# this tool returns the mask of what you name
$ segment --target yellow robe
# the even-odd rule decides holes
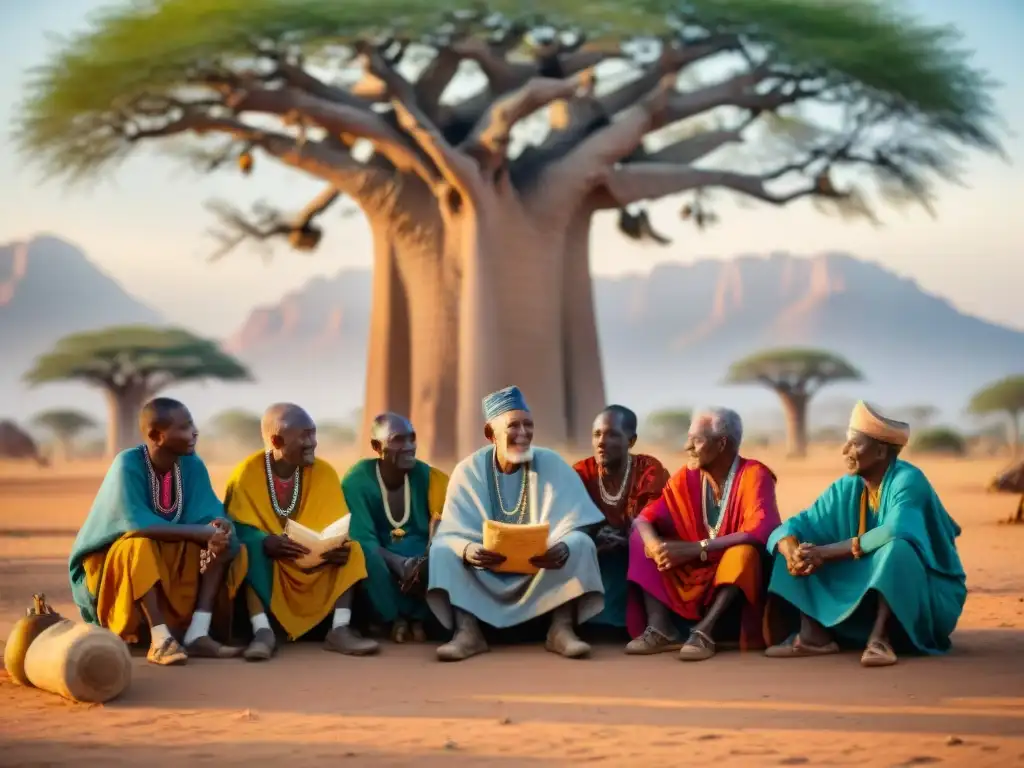
[[[249,550],[249,579],[256,592],[266,601],[265,590],[260,588],[261,573],[266,573],[269,586],[269,610],[292,640],[299,638],[315,627],[330,614],[341,595],[367,576],[365,557],[359,543],[352,541],[349,560],[344,567],[329,566],[307,573],[288,561],[271,561],[262,553],[262,542],[266,535],[281,535],[286,521],[274,512],[265,466],[265,456],[262,451],[241,462],[228,481],[225,497],[226,514],[239,526],[239,536]],[[313,465],[302,470],[300,503],[290,518],[316,532],[349,514],[337,472],[326,462],[317,458]]]
[[[89,592],[96,596],[99,625],[105,627],[131,644],[139,641],[139,627],[144,621],[138,602],[154,587],[158,587],[161,606],[168,626],[179,631],[186,629],[195,609],[200,585],[199,560],[202,547],[191,543],[157,541],[128,534],[121,537],[108,548],[88,554],[83,561]],[[243,547],[229,567],[225,586],[229,600],[233,600],[244,580],[247,569],[247,554]]]

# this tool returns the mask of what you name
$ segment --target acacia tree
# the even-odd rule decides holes
[[[866,215],[868,195],[929,204],[933,176],[955,177],[958,146],[997,150],[988,80],[968,63],[953,32],[927,27],[863,0],[658,0],[642,4],[550,2],[544,14],[523,14],[520,3],[491,0],[483,10],[445,13],[426,0],[378,0],[372,4],[331,0],[152,0],[115,6],[88,31],[68,41],[32,81],[19,132],[23,149],[57,173],[77,179],[97,172],[145,141],[184,135],[221,137],[223,144],[202,146],[211,167],[237,157],[242,172],[251,173],[256,150],[325,181],[325,190],[287,221],[267,208],[254,220],[223,206],[228,249],[246,237],[285,235],[297,249],[314,249],[322,236],[315,218],[344,195],[367,215],[374,238],[374,277],[365,414],[398,410],[412,416],[424,455],[464,454],[480,444],[479,403],[484,392],[515,382],[526,390],[544,438],[555,443],[583,437],[605,398],[588,266],[590,222],[595,212],[672,194],[692,193],[683,215],[702,225],[714,219],[703,191],[717,186],[778,206],[806,196]],[[743,173],[699,164],[718,149],[746,142],[768,150],[771,160],[746,158]],[[517,154],[510,150],[532,115],[547,106],[547,133]],[[644,141],[653,132],[710,114],[716,123],[703,131],[676,131],[661,148]],[[718,79],[683,92],[675,88],[679,72],[710,61]],[[592,67],[616,60],[625,80],[596,90]],[[645,216],[622,213],[623,230],[635,237],[651,230]],[[625,54],[622,42],[645,42],[657,55],[643,63]],[[485,85],[476,93],[455,77],[472,67]],[[409,63],[414,51],[429,51],[425,66]],[[770,142],[765,124],[790,128]]]
[[[825,385],[844,380],[860,380],[862,376],[858,370],[841,357],[826,351],[810,349],[777,349],[757,353],[733,364],[728,371],[726,382],[730,384],[758,384],[772,389],[780,398],[786,419],[788,453],[794,457],[805,457],[807,448],[807,411],[810,400]]]
[[[657,410],[649,413],[645,421],[646,431],[650,432],[649,441],[653,444],[677,448],[685,444],[693,413],[689,409],[671,408]]]
[[[977,415],[1004,413],[1008,415],[1007,436],[1014,458],[1019,454],[1021,438],[1021,417],[1024,412],[1024,375],[1008,377],[987,386],[975,394],[969,403],[968,410]]]
[[[71,409],[56,409],[39,413],[33,417],[33,423],[49,431],[55,438],[60,446],[63,455],[66,461],[72,457],[74,440],[84,431],[98,426],[93,418],[79,411]]]
[[[240,446],[253,450],[263,444],[261,428],[261,417],[257,414],[240,409],[229,409],[215,415],[211,420],[211,426],[214,432],[218,437],[233,441]]]
[[[57,342],[52,351],[39,357],[24,378],[31,386],[74,379],[102,389],[108,404],[107,455],[111,456],[138,442],[137,419],[142,405],[160,391],[173,384],[211,379],[227,381],[250,380],[250,375],[246,368],[211,341],[197,337],[184,330],[128,326],[70,335]]]

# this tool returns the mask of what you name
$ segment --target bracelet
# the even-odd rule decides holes
[[[863,553],[860,542],[860,537],[858,536],[851,539],[851,551],[854,559],[859,559]]]
[[[467,553],[472,543],[470,542],[465,546],[461,557],[463,565],[467,567],[470,565],[467,559]]]

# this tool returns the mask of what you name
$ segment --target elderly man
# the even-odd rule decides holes
[[[762,621],[764,585],[762,559],[770,533],[780,524],[773,473],[759,462],[739,456],[743,425],[737,412],[717,407],[694,414],[686,446],[691,461],[670,479],[660,499],[646,507],[637,519],[630,539],[629,582],[640,589],[631,591],[627,620],[633,640],[625,647],[628,654],[647,655],[679,649],[680,660],[701,661],[715,656],[718,623],[730,608],[739,608],[741,648],[763,647]],[[674,615],[691,624],[688,638],[681,645]]]
[[[653,456],[630,453],[637,440],[638,417],[632,410],[620,405],[610,405],[595,418],[592,433],[594,455],[574,465],[591,498],[605,517],[605,522],[596,532],[595,537],[605,596],[605,609],[589,622],[616,627],[626,628],[628,538],[632,523],[640,511],[660,496],[669,476],[663,465]]]
[[[776,556],[768,592],[800,612],[799,632],[778,631],[782,614],[772,612],[769,617],[775,639],[786,638],[765,652],[772,657],[820,656],[839,652],[837,639],[864,648],[860,662],[865,666],[890,666],[898,661],[892,643],[921,653],[936,654],[946,651],[966,598],[966,581],[954,541],[960,532],[921,470],[897,457],[909,439],[909,424],[887,418],[862,401],[854,407],[843,452],[849,474],[832,484],[809,509],[787,520],[771,537],[768,547]]]
[[[442,518],[430,550],[428,604],[445,628],[455,627],[453,640],[437,649],[440,660],[459,661],[489,650],[478,622],[502,629],[517,625],[551,612],[552,616],[545,648],[570,659],[589,655],[590,647],[575,634],[574,621],[584,622],[603,610],[603,590],[596,549],[587,529],[605,520],[589,497],[577,474],[556,452],[533,446],[534,424],[524,398],[517,387],[508,387],[484,398],[485,436],[491,444],[458,463],[451,476]],[[506,558],[482,547],[483,525],[488,519],[508,524],[549,524],[549,550],[531,561],[539,571],[532,575],[494,572]]]
[[[368,577],[362,584],[377,619],[391,624],[391,639],[397,643],[404,643],[411,638],[419,643],[425,640],[424,621],[430,614],[425,599],[427,550],[442,513],[448,482],[448,475],[416,458],[416,433],[408,419],[395,413],[384,413],[372,420],[371,446],[377,458],[360,461],[348,471],[342,481],[342,489],[352,516],[350,536],[361,545],[366,560]]]
[[[150,663],[166,666],[184,664],[189,657],[227,658],[240,656],[242,649],[223,646],[208,636],[216,598],[225,586],[231,598],[241,585],[246,572],[246,557],[214,491],[205,465],[194,452],[198,434],[188,409],[175,399],[157,398],[146,404],[139,415],[143,444],[120,453],[111,465],[91,509],[74,542],[69,562],[72,594],[84,620],[108,628],[129,642],[137,641],[144,616],[152,642],[147,658]],[[181,645],[171,631],[186,629]]]
[[[283,532],[288,519],[318,532],[349,514],[338,475],[329,464],[315,457],[316,427],[310,415],[297,405],[282,403],[271,406],[264,414],[261,427],[267,449],[249,457],[236,468],[227,485],[224,505],[249,553],[247,603],[254,636],[244,655],[248,661],[268,660],[276,650],[276,640],[266,612],[278,621],[290,640],[299,639],[330,616],[332,626],[325,639],[325,650],[356,656],[375,654],[379,648],[377,642],[362,637],[351,625],[353,587],[367,576],[363,551],[358,543],[349,541],[324,554],[322,563],[311,568],[300,568],[295,561],[310,551]]]

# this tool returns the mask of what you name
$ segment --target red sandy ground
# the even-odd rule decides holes
[[[971,591],[951,656],[939,659],[907,659],[888,670],[862,670],[855,655],[813,660],[776,661],[730,652],[704,664],[682,665],[671,655],[638,659],[623,657],[620,646],[599,645],[592,660],[571,662],[546,654],[541,647],[505,647],[463,664],[439,665],[430,646],[386,646],[380,658],[350,659],[324,653],[315,644],[288,648],[268,665],[194,660],[185,668],[155,669],[137,656],[131,689],[118,701],[95,707],[70,704],[42,691],[19,688],[0,675],[0,765],[211,765],[308,763],[322,758],[362,766],[548,766],[584,764],[665,766],[702,765],[1024,766],[1024,564],[1021,560],[1024,527],[995,525],[1015,508],[1013,497],[985,495],[981,489],[1000,462],[921,460],[964,532],[960,544]],[[75,464],[47,471],[0,465],[0,637],[5,637],[36,591],[44,591],[61,614],[75,616],[66,582],[66,559],[73,535],[100,480],[101,467]],[[780,475],[779,495],[784,514],[805,506],[841,469],[833,452],[798,464],[763,455]],[[227,468],[214,467],[215,482],[223,482]]]

